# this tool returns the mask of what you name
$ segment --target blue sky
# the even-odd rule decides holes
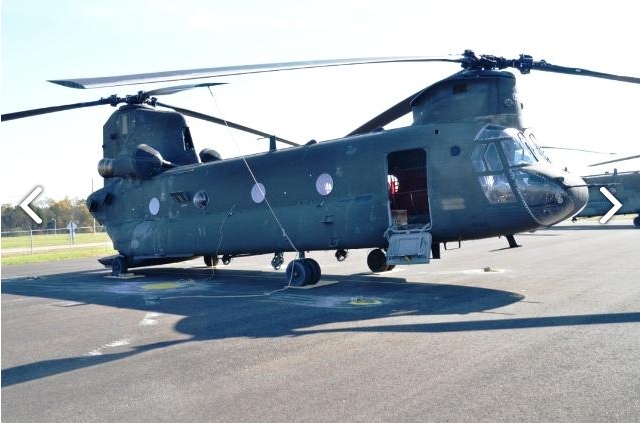
[[[603,72],[640,76],[640,58],[636,55],[637,22],[624,1],[593,5],[573,1],[554,8],[533,2],[516,6],[511,1],[455,2],[391,1],[239,1],[161,0],[55,1],[4,0],[1,4],[1,112],[96,100],[113,94],[124,95],[159,86],[145,85],[79,91],[50,84],[46,80],[270,62],[376,56],[456,54],[466,50],[511,57],[526,53],[558,65],[580,67]],[[221,78],[230,84],[213,89],[213,96],[205,89],[164,97],[161,101],[229,119],[300,142],[338,138],[402,98],[458,70],[455,64],[403,64],[308,70]],[[38,185],[45,189],[38,199],[84,198],[103,183],[96,170],[101,154],[102,126],[113,110],[108,105],[1,123],[0,202],[17,204]],[[634,125],[638,118],[640,86],[539,72],[517,78],[527,117],[542,144],[615,152],[622,156],[640,153],[639,138]],[[197,149],[213,147],[227,157],[264,150],[268,144],[252,136],[188,119]],[[554,152],[555,160],[582,174],[610,170],[613,166],[587,169],[583,165],[606,159],[610,156]],[[620,170],[640,168],[640,160],[617,165]]]

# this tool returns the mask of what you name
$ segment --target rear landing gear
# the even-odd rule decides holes
[[[127,273],[128,269],[128,262],[125,256],[121,255],[117,255],[113,260],[111,264],[112,272],[112,276],[121,276]]]
[[[319,265],[315,260],[308,258],[301,259],[297,259],[290,262],[286,270],[286,275],[289,285],[296,287],[315,284],[320,280],[321,274],[321,269]]]

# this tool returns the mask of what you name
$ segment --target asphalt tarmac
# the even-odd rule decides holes
[[[322,281],[312,289],[287,288],[283,270],[273,271],[269,256],[234,259],[230,265],[208,270],[199,260],[159,267],[133,270],[132,278],[115,279],[94,259],[35,265],[2,267],[2,422],[14,422],[379,422],[443,422],[640,421],[640,232],[628,220],[615,220],[604,226],[596,222],[567,223],[550,229],[515,236],[521,247],[509,249],[505,238],[453,244],[430,264],[400,267],[384,274],[371,274],[366,265],[366,251],[351,251],[348,260],[338,263],[331,252],[310,253],[322,266]]]

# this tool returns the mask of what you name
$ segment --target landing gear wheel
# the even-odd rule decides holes
[[[222,261],[224,265],[226,265],[230,264],[232,257],[228,255],[224,255],[222,258]]]
[[[218,256],[204,256],[204,262],[207,267],[215,267],[218,265],[219,261],[219,260]]]
[[[298,259],[290,262],[287,267],[286,271],[286,275],[288,282],[290,286],[299,287],[305,285],[310,279],[310,275],[312,271],[311,266],[304,262],[303,260]]]
[[[306,258],[301,260],[309,267],[310,271],[309,277],[309,281],[304,284],[312,285],[318,283],[321,277],[321,269],[319,264],[314,259]]]
[[[112,275],[115,276],[120,276],[128,272],[128,263],[126,257],[121,255],[117,255],[113,260],[111,265],[112,271]]]
[[[386,255],[384,251],[380,249],[374,249],[368,254],[367,261],[368,266],[371,271],[375,273],[380,273],[389,269],[386,262]]]
[[[633,222],[634,226],[639,227],[640,227],[640,215],[636,217],[633,220]]]

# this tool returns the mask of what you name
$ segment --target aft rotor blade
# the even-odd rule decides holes
[[[629,160],[637,158],[640,158],[640,155],[633,155],[635,156],[630,156],[613,160],[602,162],[597,163],[589,165],[589,167],[592,167],[600,165],[614,163]]]
[[[351,132],[347,136],[359,135],[372,132],[383,127],[410,112],[411,112],[411,104],[414,98],[424,90],[420,90],[391,107]]]
[[[84,89],[148,83],[174,81],[258,73],[300,69],[368,64],[414,62],[445,62],[462,63],[464,56],[456,55],[435,57],[415,56],[380,57],[322,60],[289,62],[219,67],[169,71],[125,75],[101,77],[57,80],[50,80],[49,82],[72,88]]]
[[[136,104],[141,104],[151,97],[154,96],[168,95],[196,88],[223,85],[226,83],[200,83],[198,84],[191,84],[159,88],[148,91],[141,91],[134,95],[129,95],[123,98],[119,97],[115,95],[95,101],[48,107],[17,112],[4,114],[2,116],[2,121],[6,121],[28,117],[44,114],[57,112],[74,109],[108,104],[112,106],[116,106],[121,103]]]
[[[293,146],[298,146],[299,144],[273,135],[268,133],[223,119],[182,108],[155,101],[155,105],[172,109],[184,115],[225,126],[267,138],[274,137],[276,141],[278,141]]]
[[[114,99],[108,98],[104,98],[99,100],[90,102],[86,102],[71,104],[56,106],[34,109],[17,112],[2,114],[1,121],[6,121],[39,115],[74,109],[89,107],[107,104],[111,104]]]
[[[165,87],[147,91],[144,91],[144,93],[147,98],[153,96],[169,95],[184,91],[193,89],[195,88],[208,87],[220,85],[224,85],[227,83],[200,83],[198,84],[190,84],[177,86]]]

